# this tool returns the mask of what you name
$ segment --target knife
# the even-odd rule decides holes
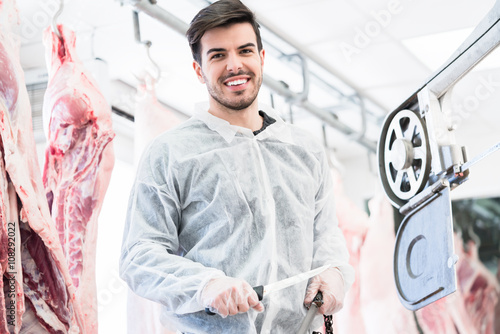
[[[259,301],[263,301],[264,295],[266,295],[273,292],[278,291],[303,281],[319,274],[332,266],[330,265],[326,265],[303,273],[301,273],[276,282],[271,283],[267,285],[261,285],[253,287],[254,291],[257,293]],[[209,308],[205,308],[205,312],[210,315],[214,315],[216,313],[210,312]]]

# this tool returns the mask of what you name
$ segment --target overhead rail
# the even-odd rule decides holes
[[[364,135],[364,127],[361,132],[342,122],[338,118],[334,113],[319,107],[307,99],[309,81],[308,77],[304,77],[304,92],[297,93],[291,90],[281,81],[276,80],[264,73],[263,80],[264,85],[273,91],[282,96],[289,102],[302,108],[318,118],[325,123],[346,135],[367,149],[370,153],[375,153],[377,148],[376,141],[368,139]],[[119,0],[124,4],[131,5],[135,11],[144,13],[161,22],[180,34],[185,35],[189,26],[188,24],[166,10],[156,5],[154,0]],[[302,70],[303,74],[305,70],[305,58],[312,60],[323,69],[342,81],[346,86],[350,87],[361,100],[368,98],[357,91],[352,83],[335,72],[333,68],[313,53],[290,41],[284,40],[287,44],[296,49],[302,63]],[[283,40],[282,34],[276,33],[273,30],[266,27],[272,33]],[[370,100],[377,108],[384,109],[375,102]],[[259,23],[263,26],[268,26],[268,24],[262,23],[259,19]],[[363,105],[361,111],[366,112]],[[354,103],[352,99],[350,103]]]
[[[274,79],[264,74],[263,83],[274,91],[288,99],[296,101],[296,104],[306,110],[320,119],[325,123],[345,134],[350,136],[359,133],[355,130],[338,120],[335,114],[329,112],[324,109],[318,107],[309,101],[307,100],[300,100],[299,94],[294,92],[289,89],[280,81]],[[376,152],[376,142],[372,141],[362,135],[360,138],[355,138],[355,140],[371,152]]]
[[[428,81],[425,85],[428,85],[431,92],[440,98],[458,81],[476,65],[496,48],[500,43],[500,1],[497,0],[493,7],[477,26],[474,30],[449,59]]]

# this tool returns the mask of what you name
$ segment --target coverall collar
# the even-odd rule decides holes
[[[230,144],[234,138],[238,133],[245,137],[254,138],[258,140],[262,140],[273,137],[280,141],[287,143],[294,144],[289,127],[279,116],[277,112],[270,107],[263,104],[259,104],[259,110],[261,110],[277,121],[270,125],[263,131],[256,135],[254,135],[251,129],[245,128],[240,126],[232,125],[227,121],[213,115],[208,112],[209,107],[207,103],[201,103],[196,106],[193,117],[198,119],[207,125],[212,130],[218,133]]]

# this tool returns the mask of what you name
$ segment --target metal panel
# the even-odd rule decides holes
[[[402,304],[409,310],[416,310],[429,304],[456,291],[456,280],[455,265],[457,258],[454,254],[453,235],[453,227],[449,185],[437,193],[426,202],[405,217],[397,233],[394,257],[394,273],[398,296]]]

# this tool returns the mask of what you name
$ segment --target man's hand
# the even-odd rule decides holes
[[[344,280],[338,269],[334,268],[329,268],[320,274],[313,277],[310,282],[307,289],[304,304],[309,306],[318,292],[321,291],[323,296],[323,305],[318,310],[319,313],[326,315],[330,315],[340,310],[343,306],[343,301],[345,296],[344,287]]]
[[[202,290],[201,299],[204,306],[224,317],[246,312],[251,308],[255,309],[256,311],[261,312],[264,310],[264,305],[260,302],[256,293],[253,289],[245,280],[229,277],[222,277],[220,278],[215,278],[209,281]]]

